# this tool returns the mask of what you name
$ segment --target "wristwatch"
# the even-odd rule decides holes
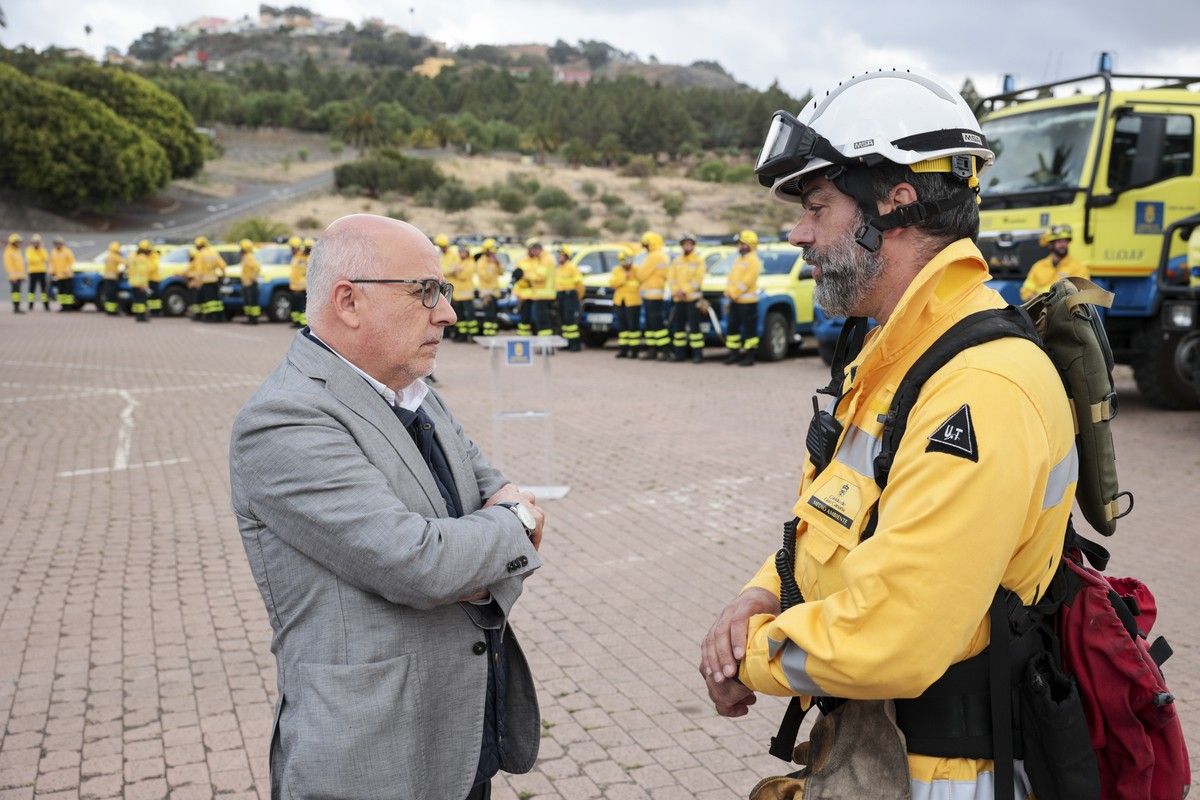
[[[495,505],[510,509],[515,515],[525,529],[527,535],[531,540],[537,527],[537,521],[529,507],[525,504],[520,502],[502,502]]]

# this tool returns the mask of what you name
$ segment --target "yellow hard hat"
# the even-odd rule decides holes
[[[22,242],[22,237],[17,233],[12,233],[8,238],[8,244],[16,244]]]
[[[205,236],[199,236],[195,238],[194,243],[195,247],[202,248],[208,246],[209,242]]]
[[[486,238],[482,244],[482,251],[485,253],[493,253],[497,251],[497,241],[493,238]]]
[[[634,252],[630,247],[624,246],[620,248],[618,255],[619,262],[623,264],[631,262],[634,256]]]
[[[740,232],[737,237],[737,242],[741,244],[745,244],[751,247],[757,247],[758,243],[758,235],[752,230],[747,229]]]
[[[146,239],[143,239],[139,241],[137,246],[139,250],[143,250],[148,251],[151,249],[151,245],[150,241]]]
[[[114,240],[110,242],[108,246],[108,250],[115,253],[120,251],[121,246],[119,241]]]
[[[645,232],[641,238],[641,244],[649,249],[656,249],[662,247],[663,243],[663,237],[658,233],[651,231]]]
[[[1047,246],[1055,241],[1063,240],[1070,241],[1073,239],[1073,232],[1071,226],[1067,224],[1061,224],[1052,226],[1040,236],[1040,245]]]
[[[292,236],[288,241],[288,246],[294,249],[298,249],[301,248],[303,244],[301,238],[297,236]]]
[[[239,243],[240,249],[245,252],[250,252],[254,250],[254,245],[252,241],[248,239],[242,239]]]
[[[538,237],[532,237],[525,241],[525,245],[526,249],[531,249],[535,247],[542,247],[542,243]]]
[[[312,238],[305,238],[303,242],[303,247],[306,249],[310,249],[315,246],[316,241]]]
[[[572,250],[568,245],[564,243],[560,243],[556,249],[557,254],[565,255],[569,257],[572,255]]]
[[[434,244],[439,247],[444,248],[450,246],[450,241],[447,235],[439,233],[435,236],[434,240]]]

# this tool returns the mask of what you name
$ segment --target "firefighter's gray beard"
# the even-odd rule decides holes
[[[883,264],[881,253],[870,253],[855,241],[852,232],[848,230],[833,244],[822,248],[811,246],[805,248],[805,258],[809,264],[821,269],[821,276],[816,282],[814,297],[816,304],[829,316],[852,316],[863,313],[861,309],[862,303],[877,285],[882,274]]]

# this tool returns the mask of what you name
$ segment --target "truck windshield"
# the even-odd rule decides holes
[[[983,175],[981,188],[985,203],[1013,195],[1028,195],[1034,202],[1045,203],[1047,199],[1039,194],[1079,189],[1097,111],[1096,104],[1085,104],[1004,117],[983,122],[982,127],[989,144],[996,154],[996,163]]]

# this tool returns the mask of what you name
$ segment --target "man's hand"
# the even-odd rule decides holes
[[[710,697],[718,714],[728,717],[740,717],[747,714],[749,706],[756,703],[756,696],[752,691],[736,680],[732,680],[716,683],[710,678],[706,678],[706,685]]]
[[[700,672],[710,684],[721,684],[737,676],[737,662],[745,656],[749,618],[757,614],[769,614],[778,615],[780,611],[779,599],[765,589],[753,588],[745,591],[723,610],[701,644],[701,657]]]
[[[471,595],[460,599],[459,602],[476,603],[480,602],[486,599],[490,596],[490,591],[486,588],[484,588]]]
[[[484,507],[489,507],[501,502],[510,503],[523,503],[531,509],[536,521],[536,527],[530,535],[530,539],[535,549],[539,550],[542,539],[545,516],[543,511],[536,503],[536,497],[530,492],[521,489],[515,484],[510,483],[505,485],[485,502]]]

